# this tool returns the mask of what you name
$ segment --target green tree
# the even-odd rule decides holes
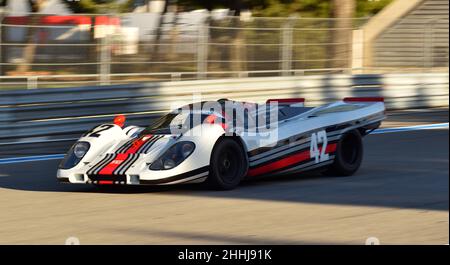
[[[134,1],[132,0],[125,1],[111,0],[81,0],[77,1],[71,0],[63,0],[63,1],[69,9],[75,13],[87,13],[91,14],[108,13],[118,13],[128,11]]]
[[[286,17],[293,14],[297,14],[303,17],[329,17],[333,4],[333,0],[241,0],[241,8],[251,10],[254,16],[282,17]],[[210,10],[216,8],[228,8],[233,9],[233,6],[236,0],[231,1],[229,0],[178,0],[177,3],[185,9],[193,10],[194,9],[205,8]],[[355,0],[356,4],[354,16],[359,17],[365,17],[374,15],[393,0],[381,0],[377,1],[359,0]]]
[[[358,17],[368,17],[372,16],[376,14],[393,1],[394,0],[383,0],[373,1],[361,0],[357,0],[356,3],[356,11],[355,16]]]
[[[3,7],[7,6],[8,2],[8,0],[0,0],[0,8],[5,8]]]

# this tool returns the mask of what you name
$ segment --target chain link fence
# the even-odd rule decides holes
[[[287,18],[262,18],[254,17],[244,18],[224,16],[217,18],[201,12],[191,12],[189,16],[185,14],[160,16],[156,14],[125,14],[118,16],[71,15],[67,16],[43,15],[11,16],[3,14],[0,26],[0,88],[4,89],[116,84],[149,81],[167,81],[239,77],[303,75],[341,73],[448,72],[448,17],[407,23],[407,29],[398,26],[384,30],[384,35],[370,43],[370,54],[364,36],[364,26],[369,19],[364,18],[352,19],[308,18],[291,17]],[[414,45],[420,47],[407,53],[389,47],[393,46]],[[417,57],[417,49],[423,49],[421,55]],[[416,44],[411,44],[411,32]]]

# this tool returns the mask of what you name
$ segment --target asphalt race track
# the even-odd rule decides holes
[[[190,185],[163,187],[122,187],[101,192],[92,186],[56,184],[55,175],[58,160],[54,160],[0,165],[0,244],[64,244],[68,237],[77,237],[81,244],[299,244],[364,244],[368,237],[377,237],[381,244],[449,244],[449,162],[448,143],[449,133],[448,129],[422,130],[369,135],[365,139],[365,154],[362,167],[355,176],[342,178],[321,176],[317,174],[300,175],[246,181],[237,190],[220,192],[206,190],[197,185]],[[390,127],[429,123],[448,122],[448,110],[434,112],[420,111],[394,112],[384,126]]]

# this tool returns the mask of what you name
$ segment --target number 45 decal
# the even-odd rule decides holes
[[[310,158],[315,158],[315,163],[317,163],[325,161],[329,159],[329,155],[326,151],[327,145],[327,136],[325,130],[321,130],[316,133],[312,133],[311,137],[310,154]],[[321,144],[321,148],[319,150],[319,144]]]

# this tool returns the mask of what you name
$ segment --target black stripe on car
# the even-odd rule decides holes
[[[142,154],[143,153],[145,154],[147,150],[149,150],[154,143],[161,138],[163,137],[161,136],[154,136],[149,140],[142,146],[141,147],[136,153]]]
[[[113,181],[126,182],[126,176],[124,175],[105,175],[91,174],[87,177],[92,181],[98,181],[102,180]]]
[[[130,140],[125,143],[115,151],[116,154],[121,153],[128,149],[133,143],[135,139],[134,138]]]
[[[93,172],[93,174],[97,174],[107,165],[116,159],[117,155],[115,154],[107,154],[111,157],[103,163],[98,166]]]
[[[150,143],[154,141],[152,140],[155,139],[155,136],[151,135],[153,136],[149,136],[149,140],[148,138],[145,143],[141,145],[137,151],[134,153],[141,153],[141,152],[145,147],[146,146]]]
[[[117,171],[118,173],[120,169],[124,167],[124,166],[127,162],[128,161],[131,159],[132,154],[128,154],[125,160],[113,171],[113,175],[117,175]]]
[[[131,153],[130,158],[123,166],[120,170],[118,170],[116,174],[120,175],[125,174],[128,169],[136,162],[139,157],[139,154],[132,154]]]
[[[273,161],[274,159],[278,159],[279,156],[282,156],[286,154],[297,152],[299,150],[310,147],[311,142],[309,137],[305,139],[304,140],[288,144],[288,145],[280,147],[279,148],[268,151],[258,156],[255,156],[249,159],[250,165],[251,166],[253,166],[258,165],[263,163],[267,160]],[[332,142],[340,139],[341,135],[342,134],[335,134],[331,136],[327,135],[328,142]]]
[[[324,128],[320,128],[312,130],[295,135],[294,135],[284,139],[278,141],[275,145],[271,146],[268,146],[257,148],[248,152],[248,154],[250,158],[273,150],[288,145],[292,144],[292,143],[300,141],[309,137],[310,137],[311,133],[322,130],[324,130]],[[333,131],[328,131],[331,132]]]
[[[326,131],[328,137],[333,136],[338,132],[354,127],[357,128],[362,127],[377,121],[380,117],[380,113],[363,118],[339,124],[315,129],[295,135],[289,137],[278,141],[274,146],[270,146],[260,147],[255,149],[248,152],[248,155],[250,159],[255,156],[265,153],[292,143],[300,140],[303,138],[309,137],[311,133],[322,130]]]
[[[104,164],[107,160],[108,162],[110,158],[116,156],[113,154],[106,154],[104,158],[102,159],[90,169],[87,172],[87,174],[94,174],[94,173],[99,167],[103,167]]]
[[[249,168],[252,169],[261,167],[269,164],[274,163],[285,158],[304,152],[309,150],[310,146],[309,145],[299,150],[295,150],[295,151],[284,154],[272,159],[259,164],[254,165],[256,164],[250,166]],[[298,165],[307,162],[314,160],[316,158],[310,158],[312,159],[305,160],[281,169],[275,171],[277,171],[284,170]],[[327,143],[327,145],[333,144],[337,144],[338,140],[334,140]],[[328,154],[333,154],[335,151],[327,153]]]
[[[197,169],[167,178],[154,180],[140,180],[140,184],[147,185],[152,185],[168,183],[185,179],[199,174],[204,173],[209,171],[209,166],[205,166]]]

